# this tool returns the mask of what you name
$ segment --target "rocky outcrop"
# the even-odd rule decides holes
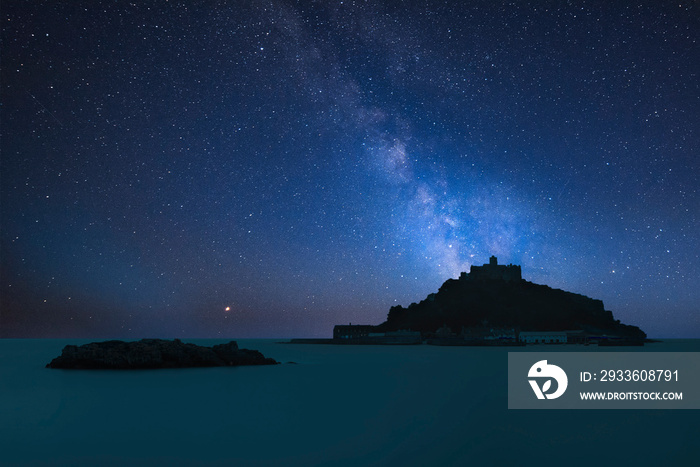
[[[595,334],[603,334],[633,339],[644,339],[647,335],[637,327],[623,324],[613,318],[612,312],[604,309],[603,301],[522,280],[508,280],[486,277],[476,280],[466,275],[458,280],[448,279],[438,291],[419,303],[412,304],[408,307],[396,306],[390,309],[387,321],[376,327],[381,332],[403,329],[419,331],[425,335],[432,335],[441,327],[446,326],[456,333],[464,328],[487,326],[517,328],[523,331],[549,331],[582,330]]]
[[[139,341],[129,342],[115,340],[86,344],[81,346],[69,345],[64,348],[61,355],[45,366],[49,368],[72,369],[144,369],[206,367],[278,364],[274,359],[264,357],[261,353],[255,350],[239,349],[235,341],[210,347],[186,343],[179,340],[144,339]]]

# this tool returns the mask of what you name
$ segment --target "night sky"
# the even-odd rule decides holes
[[[1,278],[0,337],[330,337],[334,323],[379,324],[392,306],[421,301],[447,280],[496,254],[501,264],[521,264],[524,279],[601,299],[621,322],[640,326],[651,337],[700,337],[700,6],[697,2],[561,1],[508,2],[252,1],[209,2],[33,1],[4,0],[1,12]]]

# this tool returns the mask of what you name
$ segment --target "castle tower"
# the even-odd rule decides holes
[[[467,280],[498,280],[513,281],[517,282],[522,280],[521,269],[520,265],[499,265],[496,256],[491,256],[489,259],[489,263],[482,266],[478,266],[472,265],[468,275],[464,273],[460,277],[460,279]]]

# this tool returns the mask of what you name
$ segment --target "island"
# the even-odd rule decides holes
[[[643,345],[647,336],[640,328],[622,323],[614,318],[612,312],[605,309],[602,301],[582,295],[523,280],[520,265],[499,265],[497,257],[491,256],[489,262],[481,266],[473,265],[468,273],[464,272],[458,278],[445,281],[436,293],[429,294],[424,300],[405,307],[399,305],[391,308],[386,321],[378,325],[335,325],[332,339],[294,339],[292,343],[366,344],[419,344],[424,342],[436,345],[506,345],[553,344]]]
[[[183,342],[178,339],[171,340],[157,339],[143,339],[139,341],[127,342],[119,340],[112,340],[101,342],[95,342],[79,346],[71,345],[65,346],[60,356],[52,360],[46,367],[57,369],[148,369],[260,365],[272,365],[280,363],[273,359],[264,357],[259,351],[239,348],[235,341],[210,347]]]

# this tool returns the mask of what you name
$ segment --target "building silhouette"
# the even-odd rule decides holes
[[[503,280],[509,282],[517,282],[522,280],[521,266],[509,264],[510,265],[499,265],[496,256],[491,256],[488,264],[481,266],[472,265],[468,274],[464,272],[460,275],[460,280]]]

